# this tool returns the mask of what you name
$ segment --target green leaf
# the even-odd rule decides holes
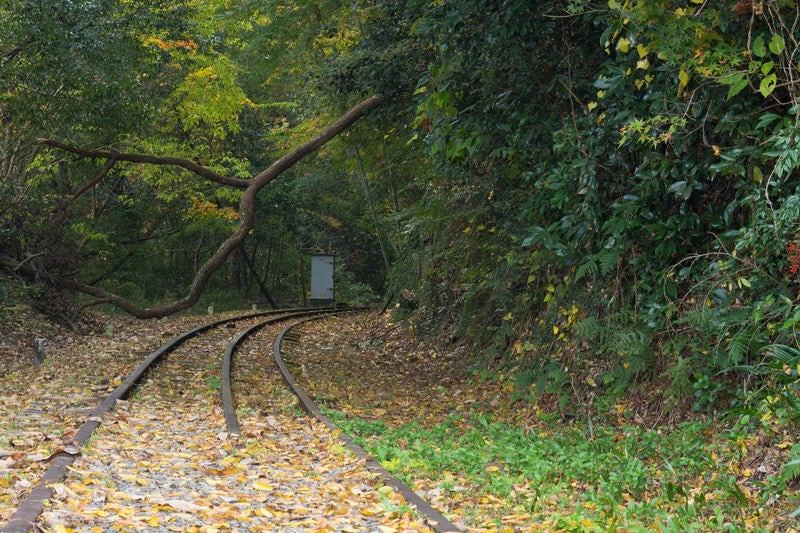
[[[759,166],[754,166],[752,175],[755,182],[760,183],[763,181],[763,173]]]
[[[752,52],[755,57],[761,58],[765,57],[766,53],[766,48],[764,40],[763,35],[758,35],[753,42],[752,47]]]
[[[688,199],[692,191],[692,187],[686,180],[682,180],[672,183],[668,189],[668,192],[674,193],[677,196],[684,200]]]
[[[785,44],[784,40],[782,36],[778,34],[773,34],[770,41],[769,46],[769,50],[774,54],[780,54],[785,48]]]
[[[763,129],[773,122],[781,117],[774,113],[764,113],[760,118],[756,128],[760,130]]]
[[[718,82],[724,85],[730,85],[730,88],[726,98],[729,100],[744,89],[747,85],[749,81],[745,78],[745,74],[741,72],[738,72],[719,79]]]
[[[774,73],[767,76],[761,80],[759,87],[759,91],[764,97],[768,97],[774,90],[777,84],[777,77]]]

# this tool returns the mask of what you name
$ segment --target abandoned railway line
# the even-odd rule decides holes
[[[336,429],[295,381],[281,357],[281,346],[297,339],[291,327],[311,319],[352,310],[327,308],[245,314],[208,322],[178,335],[147,356],[87,417],[70,442],[51,458],[45,472],[1,530],[6,533],[48,530],[254,531],[385,531],[389,530],[456,531],[456,527],[376,463]]]

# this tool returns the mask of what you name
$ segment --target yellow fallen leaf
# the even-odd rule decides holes
[[[379,507],[375,507],[361,510],[361,514],[365,516],[375,516],[383,513],[384,509],[378,506]]]
[[[141,486],[148,486],[149,484],[148,480],[136,475],[130,474],[120,474],[120,478],[127,482],[134,483]]]
[[[256,480],[252,485],[255,489],[260,490],[267,491],[271,491],[275,488],[272,485],[263,480]]]

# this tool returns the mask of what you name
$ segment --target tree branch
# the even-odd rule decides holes
[[[70,197],[74,200],[78,198],[88,190],[94,186],[107,177],[108,174],[115,164],[117,160],[116,158],[110,158],[104,167],[95,177],[85,184],[76,192]]]
[[[198,175],[219,183],[244,188],[240,203],[240,223],[234,233],[220,244],[214,255],[199,268],[186,296],[163,306],[148,308],[141,307],[122,297],[74,279],[50,275],[50,279],[61,286],[100,298],[97,303],[109,303],[138,318],[160,318],[188,308],[197,302],[211,276],[244,241],[252,228],[255,218],[255,200],[259,191],[285,171],[303,158],[312,153],[360,119],[370,110],[380,105],[387,99],[379,95],[367,98],[353,107],[314,137],[280,158],[250,180],[227,178],[185,159],[82,150],[56,141],[44,140],[40,142],[77,154],[82,157],[94,157],[160,165],[170,164],[189,169]]]
[[[250,180],[230,177],[222,175],[208,168],[187,159],[182,158],[157,156],[142,154],[121,153],[92,150],[87,150],[51,139],[37,139],[40,143],[60,149],[77,155],[82,158],[103,159],[158,165],[168,165],[181,167],[211,181],[222,184],[242,189],[246,188],[250,184]]]

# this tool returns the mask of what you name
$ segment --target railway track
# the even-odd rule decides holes
[[[315,309],[254,313],[210,322],[178,336],[151,353],[95,410],[73,436],[73,444],[54,457],[39,482],[2,530],[6,533],[28,532],[33,530],[270,531],[384,531],[394,529],[385,522],[393,519],[402,530],[453,531],[457,529],[339,432],[296,383],[280,358],[281,342],[292,337],[291,327],[297,323],[347,309]],[[315,418],[299,416],[295,396],[304,410]],[[415,507],[420,517],[404,511]],[[276,364],[266,357],[274,351]]]

